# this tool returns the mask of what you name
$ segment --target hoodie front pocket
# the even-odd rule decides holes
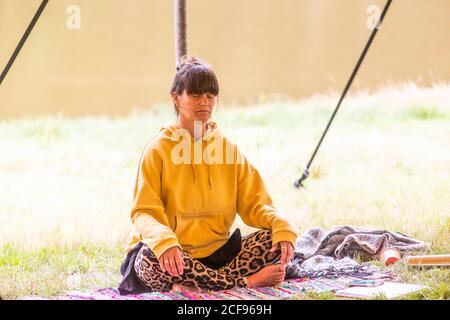
[[[202,238],[208,235],[214,238],[214,235],[223,235],[228,233],[231,226],[226,226],[223,212],[217,211],[213,212],[184,213],[175,215],[175,232],[180,239],[180,240],[189,241],[189,236],[194,240],[197,238]]]

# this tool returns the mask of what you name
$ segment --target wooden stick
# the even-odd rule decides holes
[[[450,254],[446,254],[442,255],[433,255],[413,256],[409,256],[405,257],[405,261],[410,265],[425,266],[429,265],[442,266],[450,266]]]

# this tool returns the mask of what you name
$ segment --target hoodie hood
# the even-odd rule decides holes
[[[206,148],[209,143],[222,136],[221,132],[217,127],[217,123],[209,119],[206,125],[206,131],[200,139],[194,141],[194,139],[188,130],[183,128],[179,125],[173,122],[169,122],[161,127],[159,133],[162,138],[167,139],[174,142],[181,143],[186,143],[190,144],[189,147],[192,147],[194,143],[195,144],[202,143],[202,151]],[[201,164],[196,164],[194,160],[194,153],[192,149],[190,153],[191,157],[190,162],[194,178],[194,183],[198,186],[198,175],[196,167],[200,167],[200,170],[205,167],[206,167],[209,185],[211,190],[213,190],[213,181],[211,171],[212,164],[209,164],[206,158],[206,164],[202,157]],[[208,152],[204,153],[205,157],[208,157],[207,153]],[[203,157],[203,151],[201,156]]]
[[[173,141],[180,141],[184,138],[189,139],[194,139],[191,135],[188,130],[183,128],[177,124],[173,122],[169,122],[161,127],[159,133],[165,138],[169,139]],[[204,141],[209,141],[213,139],[221,136],[220,130],[217,127],[217,123],[211,120],[207,120],[207,129],[205,133],[201,139]]]

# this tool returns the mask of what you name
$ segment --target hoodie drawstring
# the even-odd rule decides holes
[[[211,163],[210,165],[208,157],[208,152],[205,153],[206,160],[205,158],[206,162],[208,177],[208,179],[211,191],[213,191],[212,179],[211,178],[210,167]]]
[[[191,161],[191,166],[193,171],[195,184],[198,185],[198,180],[196,171],[193,161]]]
[[[211,175],[210,168],[210,164],[206,163],[208,179],[209,184],[211,191],[213,191],[213,187]],[[191,162],[191,166],[193,171],[195,184],[198,185],[198,179],[197,172],[194,164],[192,160]],[[207,162],[209,162],[208,160]],[[207,158],[207,155],[206,156]]]
[[[207,164],[208,172],[208,178],[211,191],[213,191],[213,187],[212,182],[210,171],[210,166],[211,165]]]
[[[211,175],[210,168],[210,166],[207,153],[205,154],[206,160],[205,158],[206,162],[207,172],[209,185],[212,192],[214,190],[213,187]],[[198,178],[193,159],[191,157],[191,165],[193,172],[194,176],[195,184],[198,185]]]

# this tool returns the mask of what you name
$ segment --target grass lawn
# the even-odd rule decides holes
[[[259,104],[251,107],[219,106],[213,117],[223,132],[235,142],[262,174],[276,206],[300,233],[318,225],[327,229],[344,224],[397,231],[429,243],[433,254],[450,253],[450,85],[441,84],[428,88],[419,88],[411,83],[393,88],[385,88],[373,93],[357,92],[345,100],[316,157],[305,189],[296,190],[292,184],[302,173],[338,100],[337,95],[319,96],[296,102],[279,99],[262,100]],[[62,115],[0,122],[0,235],[0,296],[4,299],[14,299],[33,294],[50,297],[72,290],[117,286],[120,279],[119,269],[130,228],[129,214],[133,186],[140,154],[145,144],[162,125],[174,119],[171,105],[159,105],[118,118],[100,117],[67,118]],[[450,270],[446,268],[413,268],[398,262],[393,268],[405,282],[425,284],[430,288],[410,295],[405,299],[450,299]],[[333,294],[308,294],[307,299],[334,299]],[[246,233],[254,230],[237,220],[234,225]]]

